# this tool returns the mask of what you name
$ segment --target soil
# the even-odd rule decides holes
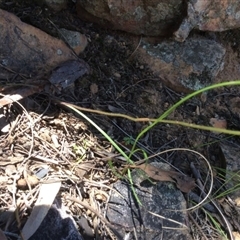
[[[39,28],[54,36],[59,37],[58,28],[63,28],[79,31],[87,36],[89,43],[87,47],[80,57],[88,63],[91,69],[91,73],[77,80],[74,85],[54,96],[50,96],[44,92],[39,93],[23,100],[21,104],[25,107],[26,111],[17,104],[13,104],[5,109],[5,114],[11,122],[11,132],[1,135],[0,150],[0,174],[5,180],[0,189],[3,200],[0,204],[1,210],[7,210],[11,204],[12,198],[10,187],[18,177],[24,178],[19,164],[27,158],[22,165],[30,176],[42,164],[51,166],[48,176],[63,178],[61,193],[68,193],[77,194],[76,185],[83,185],[79,188],[84,199],[89,200],[94,188],[95,199],[103,211],[108,193],[108,188],[93,187],[93,182],[102,181],[108,186],[117,180],[116,176],[106,163],[110,155],[117,153],[103,136],[85,120],[74,112],[54,101],[55,98],[86,108],[124,114],[138,118],[146,117],[151,118],[157,118],[187,94],[178,93],[165,86],[146,66],[140,64],[133,56],[141,38],[124,33],[100,28],[94,24],[84,22],[77,18],[73,4],[69,3],[68,9],[56,14],[44,6],[37,6],[30,3],[12,3],[8,6],[7,1],[2,1],[2,8],[17,15],[21,20]],[[220,157],[220,144],[223,140],[236,147],[240,148],[240,138],[236,136],[220,134],[212,132],[161,123],[154,127],[139,139],[137,147],[145,150],[148,156],[174,148],[184,148],[196,150],[206,156],[213,167],[226,168],[225,158]],[[191,99],[176,109],[167,117],[168,119],[209,126],[211,118],[226,120],[228,129],[240,131],[239,97],[240,88],[236,86],[216,89]],[[131,149],[133,141],[143,129],[149,126],[149,122],[134,122],[127,119],[97,114],[85,113],[92,120],[126,151]],[[154,158],[159,160],[163,159],[185,173],[192,175],[189,165],[193,160],[196,164],[200,171],[204,171],[199,160],[194,155],[183,152],[173,151]],[[94,228],[94,221],[90,221],[92,214],[76,205],[72,204],[69,208],[74,216],[79,215],[82,211],[88,219],[90,227]],[[14,176],[5,174],[8,158],[14,155],[16,162],[10,162],[15,168]],[[19,213],[19,226],[23,226],[29,212],[23,207]],[[70,182],[68,172],[76,161],[82,163],[81,167],[75,167],[74,174],[78,179],[73,178]],[[240,47],[233,43],[233,37],[229,34],[229,46],[240,52]],[[16,223],[11,222],[7,230],[17,233]],[[99,227],[99,236],[110,238],[107,232]],[[133,156],[133,160],[139,160],[144,156],[140,153]],[[21,200],[22,192],[18,191],[15,197],[26,204]],[[114,166],[122,170],[122,163],[116,162]],[[58,165],[51,164],[49,160],[58,160]],[[216,239],[220,238],[218,230],[213,230],[216,235]],[[197,232],[193,230],[193,238],[197,239]],[[210,240],[210,234],[206,230],[203,231]],[[198,224],[206,224],[198,220]],[[215,190],[219,187],[216,182]],[[29,120],[33,125],[29,127]],[[54,143],[53,137],[57,139]]]

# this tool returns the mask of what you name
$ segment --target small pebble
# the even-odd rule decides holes
[[[63,53],[61,49],[58,49],[57,51],[57,55],[62,55]]]
[[[114,76],[117,78],[121,78],[121,77],[120,73],[116,72],[115,71]]]
[[[22,178],[18,180],[17,183],[17,187],[22,190],[26,190],[28,189],[28,185],[26,179]],[[36,186],[39,182],[39,181],[36,176],[32,176],[28,175],[27,178],[28,182],[32,188],[33,187]]]

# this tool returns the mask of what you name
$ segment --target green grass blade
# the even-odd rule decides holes
[[[157,124],[163,120],[165,118],[178,107],[185,102],[191,98],[203,92],[211,90],[217,88],[221,87],[230,86],[240,85],[240,80],[235,80],[237,81],[232,81],[215,84],[201,89],[190,94],[185,97],[179,101],[162,114],[156,121],[152,123],[147,127],[141,131],[135,140],[134,144],[133,145],[132,150],[135,149],[137,143],[140,138],[147,132]],[[207,127],[206,128],[206,130],[209,130]]]

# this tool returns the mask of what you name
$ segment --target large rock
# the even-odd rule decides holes
[[[171,35],[173,31],[177,29],[184,16],[183,13],[186,7],[182,0],[130,0],[126,1],[112,0],[101,0],[103,1],[95,0],[77,0],[77,7],[78,15],[82,18],[86,19],[92,22],[96,22],[108,28],[110,27],[112,28],[121,30],[136,34],[142,34],[151,36],[164,35]]]
[[[15,72],[29,75],[30,74],[42,75],[62,63],[70,59],[77,59],[76,55],[83,51],[86,45],[87,40],[78,43],[83,45],[77,49],[75,54],[62,40],[57,39],[38,29],[21,21],[18,17],[10,13],[0,9],[0,30],[1,34],[0,43],[0,62],[2,66],[0,68],[1,72],[0,77],[5,79],[12,77],[6,69],[9,69]],[[82,37],[86,39],[83,35]]]
[[[189,0],[187,8],[187,17],[184,19],[179,28],[175,33],[176,39],[180,41],[184,41],[187,37],[189,33],[192,29],[198,29],[204,31],[222,31],[236,28],[240,27],[240,2],[233,0],[220,0],[216,1],[206,0]]]
[[[107,212],[107,217],[111,223],[117,227],[120,234],[124,236],[124,239],[146,239],[150,240],[159,239],[170,239],[175,240],[180,239],[187,240],[191,238],[187,224],[188,222],[188,218],[185,210],[187,207],[183,194],[170,182],[159,182],[155,184],[151,184],[145,177],[136,171],[131,174],[135,185],[135,191],[142,205],[139,205],[136,201],[129,184],[120,180],[113,185],[113,189],[109,202]],[[169,167],[162,163],[156,162],[152,165],[165,169]]]
[[[142,43],[137,52],[137,59],[142,63],[146,64],[166,85],[179,92],[188,92],[198,90],[214,83],[216,77],[221,70],[223,70],[224,64],[225,48],[213,40],[198,37],[196,38],[190,38],[182,43],[174,41],[164,41],[154,44],[144,41]]]
[[[126,31],[135,34],[141,34],[149,36],[170,36],[175,30],[175,37],[180,41],[184,41],[192,29],[197,29],[205,31],[222,31],[240,27],[240,14],[239,1],[229,0],[220,0],[216,1],[208,0],[190,0],[186,1],[178,0],[131,0],[127,1],[111,0],[91,0],[77,0],[77,10],[80,17],[99,24],[107,28],[111,27],[115,29]]]

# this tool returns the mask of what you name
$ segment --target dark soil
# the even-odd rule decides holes
[[[89,43],[81,57],[91,66],[91,73],[75,82],[75,85],[55,96],[59,99],[87,108],[101,110],[114,113],[121,113],[135,117],[157,118],[178,101],[186,95],[175,92],[162,84],[161,80],[155,77],[151,71],[134,58],[134,52],[138,45],[139,37],[116,31],[102,29],[91,23],[84,22],[76,17],[73,3],[69,5],[68,9],[56,14],[43,6],[36,6],[32,4],[16,3],[7,4],[4,0],[1,8],[14,13],[24,21],[41,29],[54,36],[59,37],[57,29],[63,27],[67,29],[79,31],[88,37]],[[34,128],[35,133],[39,137],[34,139],[32,152],[47,158],[57,159],[63,162],[53,175],[58,177],[61,169],[70,169],[67,162],[74,162],[81,157],[80,149],[82,146],[85,155],[83,163],[88,173],[79,173],[82,169],[76,168],[75,175],[80,177],[74,182],[78,184],[83,183],[82,194],[88,200],[91,189],[87,181],[104,181],[108,185],[117,179],[104,160],[111,152],[117,153],[101,134],[87,122],[74,113],[52,101],[52,97],[43,92],[34,95],[22,101],[32,119],[36,119],[40,116],[38,123]],[[173,148],[186,148],[198,151],[207,157],[213,167],[226,168],[225,158],[220,156],[221,152],[219,144],[223,141],[239,148],[240,144],[240,138],[236,136],[231,136],[168,124],[158,124],[140,139],[137,146],[145,150],[149,156]],[[229,129],[240,130],[239,97],[240,87],[228,87],[214,90],[192,99],[188,101],[169,115],[168,119],[209,126],[210,118],[226,119]],[[87,113],[89,117],[119,144],[122,148],[131,149],[132,145],[131,139],[135,139],[142,130],[150,124],[146,122],[134,122],[126,119]],[[29,120],[26,114],[14,103],[8,110],[8,115],[16,121],[17,116],[21,116],[13,133],[11,141],[3,133],[1,137],[1,144],[0,159],[4,159],[9,156],[22,156],[27,157],[30,150],[30,139],[25,136],[31,133],[27,126]],[[191,175],[189,163],[196,160],[192,155],[182,152],[173,151],[155,159],[164,159],[182,171]],[[2,210],[7,210],[11,195],[7,189],[9,182],[0,187],[1,194],[5,194],[4,199],[5,203],[1,201],[0,206]],[[57,152],[47,143],[52,135],[56,135],[62,147]],[[65,181],[62,193],[68,188],[75,192],[73,183]],[[37,165],[32,159],[27,165],[28,171],[32,172]],[[71,206],[70,209],[75,216],[77,211],[85,211],[77,207]],[[19,215],[23,225],[27,215],[24,211]],[[233,40],[230,34],[228,41],[235,49],[240,47],[232,44]],[[133,158],[138,161],[144,157],[140,153]],[[1,165],[1,177],[4,173],[6,165]],[[100,228],[100,234],[108,236],[106,232]],[[104,195],[100,194],[103,199],[99,200],[104,207]],[[16,228],[11,227],[12,232],[17,232]],[[89,167],[95,169],[89,174]],[[116,163],[117,167],[121,168],[121,164]],[[16,198],[20,197],[21,193],[17,193]],[[197,166],[201,169],[201,161]],[[65,148],[71,149],[68,153]],[[80,176],[86,179],[81,181]],[[91,214],[86,213],[89,219]],[[107,192],[106,188],[101,189]]]

